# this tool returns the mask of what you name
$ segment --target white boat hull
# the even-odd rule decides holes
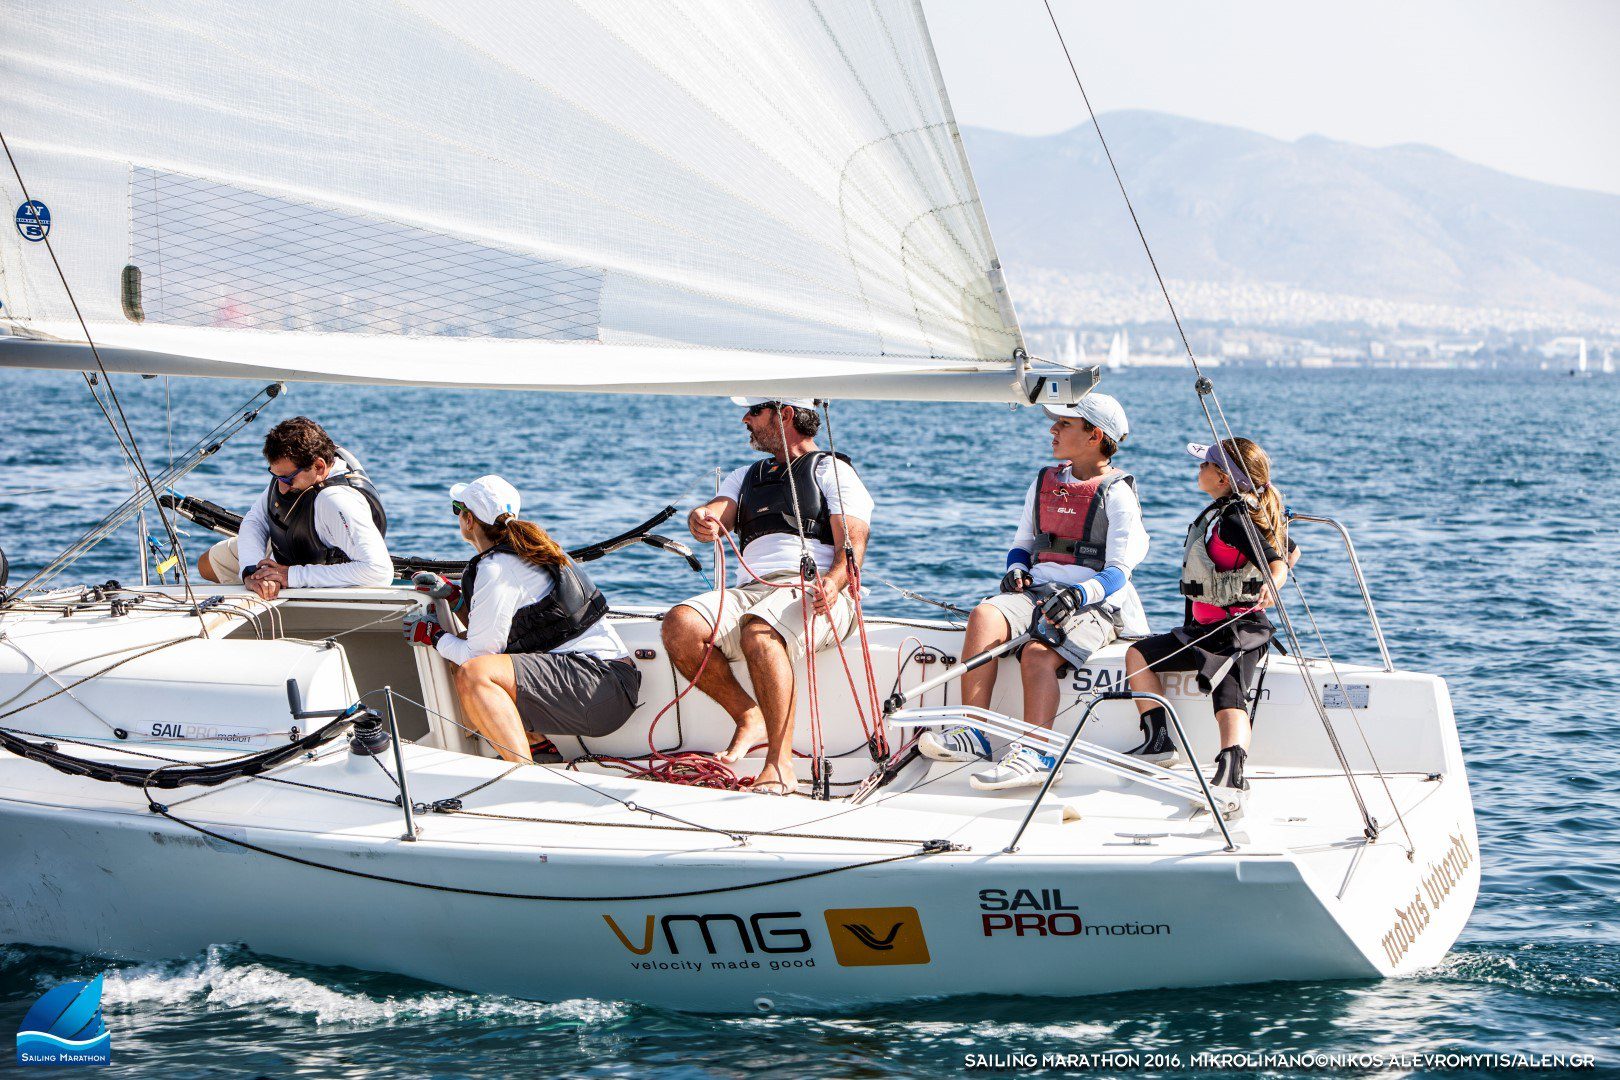
[[[540,999],[609,998],[698,1011],[839,1010],[866,1004],[975,994],[1063,996],[1279,980],[1371,978],[1412,972],[1440,960],[1462,929],[1478,892],[1479,862],[1471,805],[1443,683],[1428,677],[1356,668],[1354,676],[1391,705],[1389,726],[1363,717],[1376,748],[1385,731],[1433,719],[1405,759],[1390,745],[1382,779],[1358,767],[1356,781],[1381,829],[1368,841],[1344,774],[1317,761],[1286,682],[1303,674],[1272,668],[1276,707],[1257,730],[1251,803],[1228,848],[1207,813],[1073,762],[1013,852],[1005,851],[1033,793],[972,793],[961,766],[916,762],[862,805],[682,788],[600,772],[526,768],[465,798],[461,813],[419,812],[420,838],[406,841],[386,758],[356,756],[340,741],[275,773],[313,789],[244,778],[216,788],[152,792],[175,820],[151,811],[141,790],[66,775],[0,752],[0,939],[134,959],[186,956],[222,942],[305,962],[386,971],[466,989]],[[258,667],[238,671],[236,725],[249,724],[283,672],[264,664],[284,652],[311,696],[350,700],[342,652],[285,642],[226,640],[185,646],[249,648]],[[507,766],[423,740],[404,749],[413,802],[430,805],[498,777]],[[1087,729],[1087,742],[1120,749],[1135,734],[1125,702],[1109,702]],[[148,718],[130,686],[92,701],[89,684],[76,692],[86,710],[125,710],[131,728]],[[1204,758],[1212,720],[1190,700],[1183,706],[1198,757]],[[196,722],[197,745],[219,734],[220,702],[197,690],[215,727]],[[625,622],[632,645],[656,640],[656,625]],[[695,705],[684,720],[687,740],[703,739],[704,715]],[[1115,651],[1075,680],[1092,681],[1119,659]],[[956,849],[925,852],[926,841],[947,841]],[[177,755],[190,744],[153,739]]]
[[[1072,996],[1140,989],[1268,981],[1370,978],[1423,967],[1443,956],[1472,907],[1477,872],[1439,909],[1400,964],[1390,964],[1378,932],[1423,885],[1392,860],[1375,871],[1379,883],[1348,904],[1322,896],[1288,857],[1209,857],[1193,863],[1147,857],[940,856],[776,886],[664,901],[598,900],[570,903],[471,896],[406,887],[305,868],[199,837],[165,822],[6,806],[0,870],[9,884],[0,911],[0,937],[103,955],[154,959],[195,954],[214,943],[237,942],[262,955],[397,973],[461,988],[546,1000],[597,998],[705,1011],[826,1009],[963,994]],[[844,861],[715,850],[649,860],[617,853],[558,855],[541,865],[533,852],[450,853],[429,841],[366,844],[302,841],[241,831],[281,852],[388,876],[497,891],[609,897],[718,887],[848,865]],[[895,947],[881,951],[861,941],[847,926],[862,926],[879,943],[899,924]]]

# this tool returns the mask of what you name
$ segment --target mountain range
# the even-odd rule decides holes
[[[1620,316],[1620,197],[1517,178],[1427,146],[1364,147],[1313,135],[1290,142],[1239,128],[1146,111],[1117,111],[1099,118],[1162,272],[1180,281],[1278,286],[1344,296],[1462,307],[1577,312],[1609,318]],[[1094,130],[1087,124],[1056,135],[1032,137],[970,127],[962,131],[1003,262],[1014,279],[1036,273],[1151,279],[1149,269]]]

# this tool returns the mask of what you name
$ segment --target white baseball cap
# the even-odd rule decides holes
[[[733,396],[730,400],[735,405],[749,408],[769,404],[779,404],[813,411],[816,407],[815,399],[811,398],[750,397]]]
[[[493,525],[502,514],[517,516],[521,508],[521,500],[518,491],[508,482],[500,476],[491,474],[480,477],[469,483],[453,485],[449,490],[451,500],[462,504],[484,525]]]
[[[1052,418],[1080,418],[1086,420],[1112,438],[1116,444],[1124,442],[1129,432],[1125,411],[1116,398],[1105,394],[1089,393],[1073,405],[1043,406],[1045,413]]]

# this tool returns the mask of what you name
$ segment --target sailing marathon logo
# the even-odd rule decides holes
[[[51,223],[50,211],[45,204],[36,200],[29,200],[20,205],[15,214],[15,223],[18,231],[24,239],[33,242],[44,241],[49,232]]]
[[[1107,923],[1082,919],[1078,906],[1064,901],[1061,889],[986,889],[978,892],[982,936],[1023,938],[1070,937],[1108,938],[1123,937],[1168,936],[1173,932],[1170,924],[1133,922]]]
[[[602,918],[620,945],[635,957],[630,966],[637,971],[732,971],[813,969],[817,966],[817,941],[802,911],[770,911],[749,913],[720,912],[649,915],[626,919],[605,913]],[[887,966],[929,964],[930,956],[920,917],[915,907],[828,909],[822,913],[834,956],[840,966]]]
[[[43,994],[27,1012],[17,1034],[17,1057],[19,1066],[70,1065],[105,1065],[110,1063],[110,1035],[103,1021],[101,1006],[103,976],[99,975],[88,983],[74,982],[63,984]]]

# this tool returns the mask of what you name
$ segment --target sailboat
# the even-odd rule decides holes
[[[396,973],[457,987],[538,999],[603,998],[717,1012],[824,1010],[957,995],[1081,995],[1142,988],[1403,975],[1439,962],[1461,931],[1478,893],[1480,860],[1466,773],[1445,681],[1392,664],[1364,585],[1361,596],[1383,664],[1353,664],[1295,649],[1272,658],[1260,693],[1246,814],[1209,789],[1216,731],[1208,700],[1189,682],[1166,681],[1183,763],[1151,766],[1121,754],[1138,736],[1117,642],[1067,676],[1055,731],[1028,728],[1010,669],[988,710],[964,710],[948,679],[919,694],[924,672],[962,663],[961,622],[868,618],[855,656],[892,699],[822,657],[799,663],[800,717],[819,707],[820,739],[799,723],[798,748],[827,769],[819,798],[782,797],[657,781],[613,763],[723,748],[733,725],[700,693],[684,696],[676,722],[653,722],[684,687],[663,652],[656,610],[612,613],[642,672],[642,708],[612,737],[558,742],[565,764],[512,767],[467,730],[441,657],[403,644],[398,619],[424,602],[409,586],[286,591],[269,603],[229,585],[62,585],[73,555],[142,511],[167,513],[184,470],[255,417],[261,394],[0,603],[0,939],[115,957],[175,957],[231,941],[264,955]],[[0,364],[95,373],[90,392],[112,395],[111,373],[294,381],[546,391],[1034,402],[1076,401],[1097,375],[1028,356],[922,15],[912,0],[596,5],[556,2],[274,3],[218,14],[181,0],[71,1],[29,10],[27,45],[0,53],[10,205],[21,208],[0,243]],[[1001,742],[1032,739],[1064,759],[1063,777],[1037,793],[977,793],[962,767],[917,756],[916,732],[966,718]],[[1355,569],[1349,534],[1327,517],[1295,516],[1338,535]],[[809,662],[822,664],[816,701],[806,691]]]
[[[1106,364],[1108,370],[1117,372],[1127,367],[1130,361],[1130,355],[1128,331],[1120,330],[1115,333],[1111,341],[1107,357]]]
[[[1583,337],[1578,340],[1577,350],[1576,365],[1570,372],[1571,376],[1579,378],[1590,378],[1593,374],[1588,365],[1587,340]]]

